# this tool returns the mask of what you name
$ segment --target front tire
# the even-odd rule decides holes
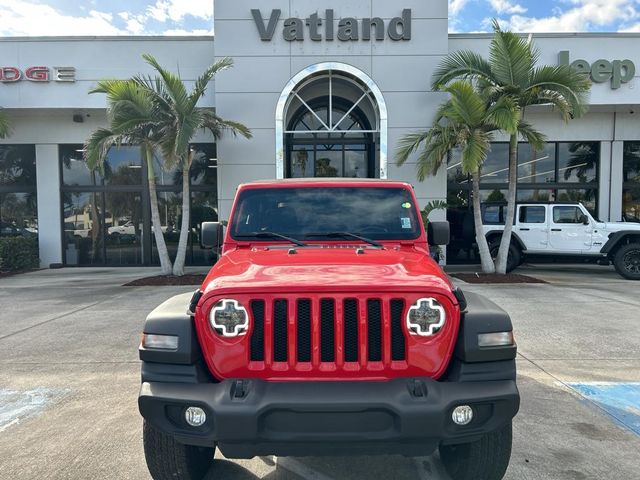
[[[519,248],[515,245],[512,242],[509,247],[507,262],[506,274],[511,272],[521,265],[522,261],[522,254]],[[490,244],[490,251],[491,257],[495,260],[498,255],[500,244],[499,240],[497,242]]]
[[[512,441],[512,424],[510,423],[500,430],[484,435],[480,440],[471,443],[456,445],[441,445],[439,449],[442,462],[447,472],[453,480],[501,480],[505,474],[511,457]]]
[[[624,245],[616,252],[613,263],[617,272],[623,277],[630,280],[640,280],[640,243],[629,243],[631,244]]]
[[[143,440],[145,457],[150,474],[154,480],[200,480],[204,478],[213,463],[215,448],[208,448],[184,445],[177,442],[173,437],[162,432],[153,427],[145,420],[143,426]]]

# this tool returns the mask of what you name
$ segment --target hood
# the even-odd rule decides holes
[[[292,255],[287,248],[245,248],[233,250],[224,254],[212,269],[202,286],[204,293],[248,292],[335,291],[347,290],[355,292],[370,291],[394,291],[422,290],[426,292],[440,293],[451,297],[452,285],[440,268],[425,251],[411,247],[375,249],[367,247],[364,254],[357,254],[352,245],[346,248],[300,248]]]
[[[640,233],[640,223],[630,222],[604,222],[602,223],[598,223],[599,228],[613,233],[621,231],[636,231]]]

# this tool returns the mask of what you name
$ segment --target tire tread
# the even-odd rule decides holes
[[[478,441],[462,445],[440,446],[440,456],[447,472],[453,480],[501,480],[505,475],[511,455],[512,443],[512,426],[510,422],[506,427],[484,436]]]
[[[171,436],[163,433],[144,421],[143,428],[143,439],[144,451],[148,469],[154,480],[202,480],[213,463],[215,448],[204,448],[180,444]]]

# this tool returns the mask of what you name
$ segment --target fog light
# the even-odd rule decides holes
[[[473,417],[473,410],[470,406],[466,405],[462,405],[455,408],[452,414],[452,419],[455,424],[462,426],[468,425],[472,421]]]
[[[185,420],[190,426],[195,427],[199,427],[203,425],[206,421],[206,414],[202,408],[196,407],[188,407],[185,412]]]

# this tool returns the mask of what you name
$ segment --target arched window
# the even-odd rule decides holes
[[[320,177],[386,178],[386,130],[387,126],[386,107],[380,91],[366,75],[353,67],[346,65],[332,63],[312,66],[295,77],[284,90],[278,105],[277,122],[278,178]]]

